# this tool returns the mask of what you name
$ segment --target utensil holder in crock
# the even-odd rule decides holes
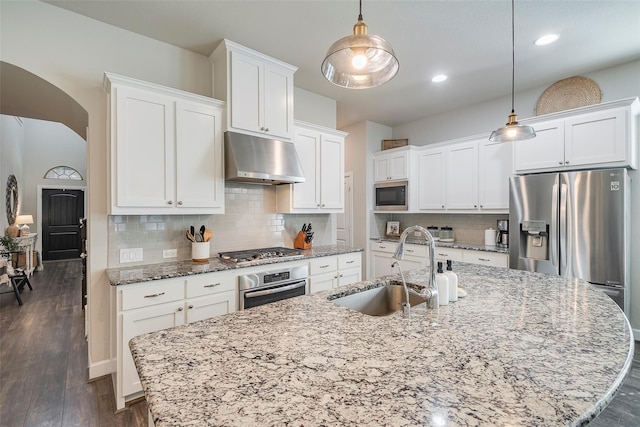
[[[209,242],[192,242],[192,262],[199,262],[203,263],[209,261],[210,251],[210,246]]]

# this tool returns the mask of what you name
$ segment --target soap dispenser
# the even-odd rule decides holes
[[[449,280],[443,272],[443,263],[438,261],[437,266],[437,273],[435,278],[438,290],[439,305],[448,305],[449,301]]]
[[[452,303],[458,300],[458,279],[457,274],[452,271],[452,260],[447,260],[447,271],[443,274],[448,278],[449,284],[449,299]]]

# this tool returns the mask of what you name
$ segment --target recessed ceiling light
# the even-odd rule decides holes
[[[435,83],[437,83],[445,81],[447,78],[447,76],[442,74],[441,74],[433,77],[431,81]]]
[[[558,40],[559,36],[555,34],[550,34],[542,36],[535,41],[535,45],[542,46],[547,45],[553,43]]]

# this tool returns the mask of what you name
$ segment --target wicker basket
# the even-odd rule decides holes
[[[540,115],[577,108],[590,105],[597,104],[601,102],[602,93],[598,85],[592,80],[587,77],[576,76],[558,81],[547,88],[539,98],[536,108],[536,115]]]

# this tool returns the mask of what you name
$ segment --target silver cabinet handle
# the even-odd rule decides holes
[[[565,164],[569,164],[570,162],[569,161],[565,161]]]
[[[443,257],[447,257],[449,256],[448,254],[438,253],[438,255]]]
[[[482,258],[478,258],[479,261],[489,262],[490,260],[491,259]]]
[[[265,132],[266,130],[268,133],[269,129],[270,128],[265,128]]]
[[[212,284],[204,285],[204,288],[211,288],[219,286],[222,283],[214,283],[216,284]]]
[[[318,268],[327,268],[330,266],[328,265],[323,265]]]
[[[166,203],[169,205],[172,205],[173,203],[174,202],[170,200]]]
[[[406,252],[410,252],[412,253],[415,251],[411,249],[406,249]]]
[[[180,307],[176,310],[181,311],[185,310],[184,309],[184,307]]]
[[[386,246],[380,246],[377,248],[382,249],[386,249]]]
[[[183,205],[183,202],[182,201],[178,201],[178,205],[181,205],[179,206]]]
[[[188,307],[189,309],[193,309],[195,307],[193,305],[189,305]]]
[[[564,163],[561,161],[559,161],[558,164],[561,165]]]
[[[144,298],[152,298],[164,295],[165,293],[163,292],[161,293],[152,294],[148,295],[145,295]]]
[[[352,261],[348,261],[345,263],[350,264],[354,263],[354,260],[350,260]]]

